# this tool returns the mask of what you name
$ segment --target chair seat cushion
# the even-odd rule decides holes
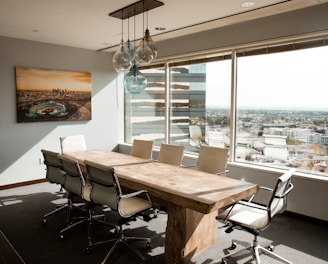
[[[225,219],[227,217],[226,221],[227,220],[241,226],[244,226],[257,229],[261,229],[266,227],[269,223],[269,213],[265,210],[264,210],[257,208],[253,208],[245,205],[239,204],[235,204],[233,208],[228,217],[227,216],[231,208],[232,207],[230,207],[219,215],[220,220],[221,219]]]
[[[152,203],[148,201],[138,197],[129,197],[125,198],[122,198],[119,204],[119,208],[118,209],[121,216],[127,218],[139,213],[152,207]]]

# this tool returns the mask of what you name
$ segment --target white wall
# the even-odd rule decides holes
[[[28,41],[0,37],[0,124],[0,186],[9,184],[45,178],[44,166],[39,164],[41,153],[39,149],[43,148],[55,151],[60,151],[59,136],[78,134],[85,134],[88,148],[101,148],[112,149],[117,145],[119,138],[118,132],[119,112],[123,108],[118,102],[116,78],[117,74],[113,71],[111,54]],[[92,120],[88,121],[47,122],[33,123],[16,123],[15,66],[21,66],[51,69],[82,71],[91,72],[92,78]]]

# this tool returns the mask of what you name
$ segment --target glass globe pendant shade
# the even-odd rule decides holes
[[[138,65],[143,65],[141,66],[148,65],[153,61],[154,57],[152,50],[151,50],[147,44],[147,43],[144,38],[140,43],[135,52],[135,61],[136,61]]]
[[[143,92],[147,85],[147,80],[144,75],[141,74],[138,69],[136,65],[134,64],[129,72],[125,75],[123,83],[125,88],[129,93],[133,94],[137,94]]]
[[[114,68],[118,73],[123,72],[129,71],[132,66],[132,59],[130,55],[124,47],[124,43],[122,38],[121,43],[118,49],[115,53],[113,57],[113,66]]]
[[[146,29],[145,34],[145,40],[148,46],[152,51],[153,53],[153,58],[154,56],[153,60],[155,60],[157,58],[157,54],[158,54],[157,48],[154,41],[153,40],[150,35],[149,29]]]
[[[132,61],[134,60],[135,54],[135,48],[131,41],[130,40],[129,38],[124,44],[124,48],[126,51],[130,56]]]

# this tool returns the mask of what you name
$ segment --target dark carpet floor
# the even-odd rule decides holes
[[[49,218],[46,224],[43,223],[43,215],[53,209],[56,204],[63,201],[58,193],[59,187],[48,183],[43,183],[0,191],[0,228],[22,257],[27,264],[50,263],[70,264],[75,263],[100,263],[108,252],[110,244],[99,245],[93,248],[90,254],[85,253],[87,233],[86,225],[82,225],[66,233],[64,239],[59,239],[59,230],[65,227],[65,211]],[[276,253],[285,257],[293,263],[305,264],[328,263],[328,226],[324,223],[317,223],[284,215],[280,215],[275,218],[268,229],[261,233],[260,241],[273,241]],[[164,263],[164,245],[166,221],[167,219],[165,213],[161,213],[159,217],[148,222],[138,219],[127,227],[127,234],[150,237],[153,241],[151,250],[146,249],[141,241],[133,244],[146,258],[145,263],[153,263],[160,264]],[[218,223],[218,234],[219,238],[217,244],[191,260],[190,264],[201,264],[220,263],[221,257],[228,252],[232,239],[252,241],[252,236],[242,231],[236,230],[229,234],[225,233],[222,224]],[[120,247],[111,257],[107,263],[140,263],[139,259],[124,247]],[[94,241],[108,239],[113,236],[107,227],[95,223],[93,227],[93,235]],[[228,263],[254,263],[253,259],[244,256],[238,259],[230,259]],[[264,255],[263,254],[263,263],[280,263]]]

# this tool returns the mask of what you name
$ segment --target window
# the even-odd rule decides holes
[[[327,100],[328,90],[327,92],[328,77],[326,73],[325,66],[328,56],[328,47],[311,48],[257,55],[241,56],[237,58],[237,120],[235,161],[274,167],[295,167],[304,172],[323,172],[328,173],[327,166],[328,153],[327,148],[328,109]]]
[[[161,143],[166,142],[165,137],[165,128],[168,127],[167,141],[173,144],[185,145],[185,151],[198,152],[201,137],[204,144],[209,144],[219,146],[229,143],[230,84],[231,60],[224,59],[217,61],[197,64],[195,62],[187,64],[179,63],[174,64],[168,69],[170,82],[168,92],[169,103],[165,104],[166,93],[165,72],[165,68],[156,68],[140,70],[147,77],[148,83],[145,93],[134,95],[125,93],[125,119],[125,141],[131,143],[134,138],[152,139],[155,146],[160,146]],[[200,132],[193,135],[192,127],[196,127]],[[168,118],[165,121],[166,105],[167,105]]]
[[[165,69],[161,67],[157,68],[144,70],[142,72],[147,79],[148,83],[144,93],[134,94],[125,93],[125,142],[132,143],[133,139],[136,138],[154,140],[155,144],[157,145],[164,141],[165,137]]]
[[[299,171],[328,176],[328,123],[327,88],[328,78],[324,65],[328,58],[328,47],[323,40],[313,40],[258,48],[244,48],[222,54],[212,54],[186,61],[169,61],[167,68],[163,65],[141,70],[148,80],[148,86],[145,93],[137,95],[125,94],[126,120],[125,141],[130,142],[137,137],[154,140],[155,146],[159,146],[163,142],[184,145],[187,152],[198,152],[200,144],[223,147],[234,148],[229,161],[278,168],[296,167]],[[236,67],[232,67],[232,52],[236,54]],[[236,92],[231,93],[233,89],[231,79],[235,79]],[[235,95],[236,100],[231,100],[231,94]],[[236,115],[231,117],[231,112]],[[229,145],[234,141],[234,146]]]

